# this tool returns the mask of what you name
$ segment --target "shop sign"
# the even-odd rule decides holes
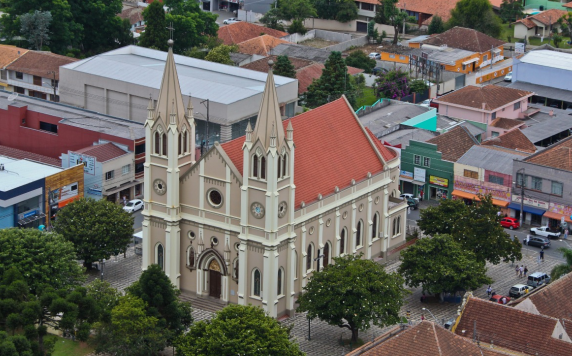
[[[52,204],[65,200],[69,199],[78,195],[78,181],[64,186],[60,188],[51,191],[49,199],[50,204]]]
[[[567,216],[571,216],[572,214],[572,207],[560,204],[550,202],[548,211],[555,213]]]
[[[443,178],[434,176],[430,176],[429,181],[430,184],[438,185],[439,186],[448,187],[448,179]]]
[[[18,214],[18,219],[21,220],[29,217],[34,216],[36,215],[38,211],[37,209],[33,209],[23,213]]]
[[[426,170],[421,168],[415,167],[414,168],[414,180],[417,181],[421,182],[425,182],[426,178]]]
[[[403,178],[413,180],[413,173],[408,171],[401,170],[400,173],[400,178]]]
[[[95,175],[95,158],[93,157],[74,152],[68,151],[68,154],[70,166],[75,166],[79,164],[83,164],[84,166],[84,172],[91,175]]]
[[[506,201],[510,201],[510,188],[498,185],[480,181],[477,185],[467,178],[460,176],[455,176],[454,189],[466,192],[477,195],[486,195],[490,194],[493,198]]]
[[[526,197],[524,197],[524,204],[526,205],[541,208],[539,209],[549,210],[549,203],[539,200]],[[512,196],[512,201],[518,203],[522,202],[521,201],[521,196],[516,194]]]
[[[88,190],[88,194],[102,196],[102,192],[101,189],[89,188]]]

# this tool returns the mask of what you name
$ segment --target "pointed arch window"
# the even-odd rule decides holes
[[[284,294],[283,282],[284,276],[284,271],[282,267],[280,267],[278,271],[277,280],[277,296],[280,296]]]
[[[325,267],[329,265],[330,261],[330,244],[331,243],[327,242],[324,247],[323,252],[323,267]]]
[[[362,245],[362,238],[363,224],[362,220],[360,220],[357,225],[356,228],[356,240],[355,242],[356,248]]]
[[[340,255],[342,255],[345,253],[346,239],[347,234],[347,230],[345,227],[341,230],[340,237]]]
[[[239,259],[237,258],[236,257],[233,263],[233,280],[234,278],[237,282],[238,281],[239,271]]]
[[[160,151],[161,143],[160,134],[159,132],[155,132],[154,137],[154,153],[158,155],[160,155]]]
[[[282,159],[282,177],[286,177],[287,175],[287,155],[285,152]]]
[[[253,171],[252,176],[258,178],[258,170],[259,160],[258,155],[254,155],[253,160]]]
[[[306,264],[306,270],[309,271],[312,269],[313,251],[313,244],[309,244],[307,249]]]
[[[164,252],[162,244],[159,243],[156,248],[156,262],[162,270],[164,270]]]
[[[162,154],[163,156],[167,156],[167,136],[164,132],[162,135]]]
[[[266,179],[266,162],[265,157],[261,157],[260,162],[260,178],[262,179]]]
[[[178,137],[178,155],[180,156],[182,153],[182,138],[183,140],[182,134],[179,134]]]
[[[187,262],[187,266],[193,268],[195,267],[195,252],[193,247],[191,246],[189,246],[188,251]]]
[[[378,234],[379,218],[379,213],[376,212],[373,217],[372,228],[372,237],[371,235],[372,240],[377,238]]]
[[[188,134],[186,130],[183,134],[183,151],[184,153],[188,153],[189,152],[188,145]]]
[[[260,297],[261,295],[261,274],[259,270],[258,269],[254,269],[252,276],[253,280],[252,285],[252,295],[255,296]]]
[[[281,166],[282,158],[279,154],[278,156],[277,173],[277,178],[280,179],[282,177],[281,172]]]
[[[295,271],[294,272],[295,278],[298,278],[298,255],[297,251],[294,251],[294,267]]]

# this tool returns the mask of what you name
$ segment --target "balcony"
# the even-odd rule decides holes
[[[7,81],[8,85],[15,86],[47,94],[53,94],[54,92],[53,88],[51,87],[46,87],[38,85],[36,85],[22,81],[18,80],[8,79]],[[56,95],[59,95],[59,92],[57,88],[56,91]],[[49,79],[45,79],[43,80],[49,81]]]

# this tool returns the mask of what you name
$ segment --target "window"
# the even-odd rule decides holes
[[[345,227],[341,230],[340,237],[340,255],[344,254],[345,252],[346,237],[347,233],[347,229]]]
[[[122,175],[128,174],[130,171],[130,166],[129,164],[122,167]]]
[[[372,4],[362,2],[361,5],[361,9],[363,10],[370,11],[374,11],[374,5]]]
[[[360,220],[357,225],[356,228],[356,239],[355,243],[356,247],[361,246],[362,238],[363,222]]]
[[[470,177],[468,178],[478,179],[478,172],[473,171],[464,169],[464,177]]]
[[[527,185],[526,178],[525,176],[523,180],[523,176],[522,173],[517,173],[517,186],[524,186],[526,189]]]
[[[466,65],[464,64],[462,64],[462,70],[465,71],[466,69]]]
[[[160,136],[159,132],[155,132],[154,137],[154,153],[158,155],[160,154]]]
[[[210,189],[207,193],[208,201],[214,208],[218,208],[222,205],[223,199],[222,195],[219,190],[212,188],[214,189]]]
[[[294,261],[295,267],[294,265],[295,269],[295,278],[298,278],[298,255],[297,251],[294,251]]]
[[[285,153],[283,156],[282,163],[283,167],[282,168],[282,177],[288,176],[287,175],[287,156]]]
[[[191,245],[188,249],[187,264],[187,266],[191,267],[195,267],[195,252],[193,247]]]
[[[109,180],[114,178],[114,171],[109,171],[105,173],[105,180]]]
[[[493,114],[492,112],[491,118],[492,120],[496,119],[496,112],[494,112]]]
[[[188,153],[189,152],[188,145],[188,133],[185,131],[183,134],[183,151],[184,153]]]
[[[394,237],[400,234],[400,218],[398,215],[398,217],[393,219],[393,231],[392,229],[393,235]]]
[[[261,275],[258,269],[254,269],[253,274],[253,283],[252,292],[253,296],[261,297]]]
[[[57,125],[41,121],[40,122],[40,130],[51,132],[57,134],[58,132],[58,127]]]
[[[428,157],[424,157],[423,164],[426,167],[430,167],[430,158]]]
[[[144,162],[140,162],[142,163],[136,163],[135,168],[135,173],[139,173],[144,172]]]
[[[283,269],[281,266],[278,271],[277,282],[277,295],[279,296],[283,295],[283,278],[284,274]]]
[[[233,278],[236,280],[240,279],[239,278],[239,260],[237,257],[234,261],[233,266]]]
[[[499,176],[491,175],[489,175],[489,182],[501,185],[504,185],[504,178]]]
[[[0,79],[5,80],[7,80],[7,71],[5,70],[0,70]]]
[[[371,234],[372,240],[377,238],[378,233],[379,215],[378,213],[375,213],[373,217],[372,228],[372,236]]]
[[[42,78],[38,76],[35,76],[34,74],[33,79],[33,84],[38,86],[42,86]]]
[[[178,143],[178,155],[181,155],[182,153],[182,143],[183,137],[182,139],[182,134],[177,135],[179,136]]]
[[[255,155],[253,159],[253,177],[258,177],[258,161],[259,163],[258,155]]]
[[[563,184],[558,182],[552,181],[551,184],[551,194],[555,195],[562,196],[563,190]]]
[[[414,155],[414,164],[419,165],[420,163],[420,159],[422,158],[418,155]]]
[[[280,179],[281,177],[281,169],[282,163],[281,165],[282,161],[281,163],[282,159],[282,158],[279,154],[278,158],[277,171],[277,178]]]
[[[23,73],[21,72],[16,71],[15,74],[16,79],[24,80],[23,79]]]
[[[266,168],[265,156],[260,159],[260,177],[261,179],[265,179],[266,177],[266,172],[265,174]]]
[[[542,178],[532,176],[531,179],[531,187],[530,189],[541,191],[542,189]]]
[[[498,137],[499,136],[499,132],[493,131],[491,131],[491,135],[494,139],[494,137]]]
[[[145,144],[140,144],[135,146],[135,153],[136,155],[139,154],[145,153]]]
[[[163,250],[163,246],[160,244],[158,244],[156,250],[156,262],[163,271],[164,269],[164,261]]]
[[[313,250],[313,246],[314,245],[310,244],[307,249],[306,264],[306,270],[309,271],[312,269]]]
[[[326,243],[323,250],[323,267],[325,267],[329,265],[330,255],[330,244],[331,243],[327,242]]]
[[[520,104],[522,103],[518,102],[514,104],[513,109],[516,110],[520,109]]]
[[[167,135],[164,133],[163,133],[161,138],[162,142],[162,154],[163,156],[167,156]]]
[[[13,89],[14,87],[14,92],[18,93],[19,94],[25,94],[25,89],[21,87],[14,86]]]

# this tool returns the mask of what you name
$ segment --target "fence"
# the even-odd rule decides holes
[[[381,98],[373,104],[369,106],[363,106],[358,109],[355,113],[359,117],[366,115],[383,107],[385,107],[389,105],[390,104],[390,100]]]
[[[363,36],[354,39],[323,48],[329,51],[344,51],[348,49],[353,46],[357,47],[362,46],[368,43],[367,36]]]

